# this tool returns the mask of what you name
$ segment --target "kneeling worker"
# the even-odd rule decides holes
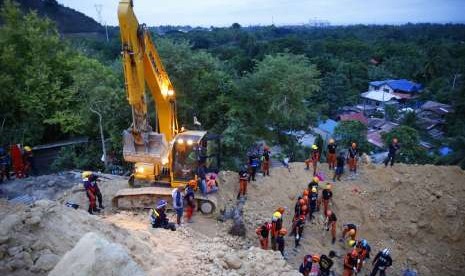
[[[177,230],[176,229],[175,224],[170,222],[169,221],[165,213],[166,209],[167,202],[164,200],[159,200],[157,204],[156,208],[152,208],[150,212],[150,217],[151,223],[153,228],[160,228],[169,229],[173,231]]]

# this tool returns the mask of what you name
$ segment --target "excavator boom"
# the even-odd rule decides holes
[[[178,132],[178,127],[176,115],[176,106],[174,89],[150,37],[150,33],[145,26],[139,23],[134,13],[132,1],[128,0],[121,0],[118,7],[118,15],[122,44],[122,56],[125,79],[125,85],[128,101],[132,108],[132,114],[133,122],[131,127],[124,132],[124,143],[123,154],[126,161],[133,162],[140,162],[166,165],[169,161],[169,148],[168,144]],[[154,132],[151,128],[148,115],[146,97],[146,85],[148,86],[155,103],[157,115],[156,128]]]

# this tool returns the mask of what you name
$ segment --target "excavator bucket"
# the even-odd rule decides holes
[[[124,143],[123,148],[123,154],[125,161],[134,163],[139,162],[157,164],[161,164],[165,163],[168,155],[169,150],[169,146],[163,134],[158,133],[154,132],[148,132],[144,144],[140,144],[136,143],[133,135],[130,130],[125,130],[123,134],[123,139]]]

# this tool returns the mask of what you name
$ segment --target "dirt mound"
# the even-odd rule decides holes
[[[392,269],[397,275],[407,267],[416,269],[423,275],[459,275],[465,273],[465,233],[463,229],[465,220],[465,173],[457,167],[435,166],[430,165],[422,166],[397,164],[392,169],[370,164],[361,167],[359,175],[352,179],[345,177],[333,185],[335,205],[331,207],[338,216],[338,239],[341,233],[340,228],[343,223],[355,223],[359,228],[358,237],[367,239],[375,252],[386,246],[393,248],[394,265]],[[258,244],[254,230],[263,221],[271,219],[272,212],[279,206],[285,206],[288,211],[285,216],[284,227],[290,228],[295,200],[311,179],[311,172],[304,170],[304,163],[292,163],[290,172],[283,168],[272,169],[271,177],[260,177],[249,185],[248,199],[244,207],[244,220],[248,229],[247,237],[253,244]],[[334,250],[341,257],[347,252],[342,243],[331,244],[330,234],[324,230],[322,225],[323,217],[320,211],[312,224],[307,223],[304,232],[304,238],[299,249],[294,251],[293,237],[287,237],[286,244],[290,264],[297,269],[304,255],[313,253],[328,254],[329,250]],[[221,176],[223,185],[221,195],[228,206],[234,204],[238,188],[236,172],[223,172]],[[335,271],[342,272],[342,258],[335,261]],[[322,164],[322,171],[328,176],[327,164]],[[444,265],[454,263],[454,266]]]
[[[80,252],[84,251],[91,256],[95,245],[81,240],[86,233],[93,232],[111,244],[119,244],[142,270],[147,275],[223,275],[231,273],[231,275],[262,275],[262,271],[267,269],[283,275],[299,275],[296,271],[283,260],[278,253],[245,247],[244,240],[225,235],[213,238],[187,227],[181,227],[176,232],[150,228],[147,214],[123,212],[106,216],[91,216],[84,210],[69,208],[57,202],[40,200],[30,207],[9,204],[3,200],[0,205],[0,275],[46,275],[58,264],[55,272],[60,275],[69,258]],[[112,246],[103,245],[101,254],[108,255]],[[92,275],[97,270],[87,270],[82,266],[81,270]],[[88,257],[84,257],[75,262],[85,261]],[[59,263],[63,255],[66,258]],[[100,263],[102,269],[107,267]],[[69,251],[68,256],[64,255]]]

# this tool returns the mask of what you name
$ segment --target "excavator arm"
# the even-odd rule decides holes
[[[133,162],[140,162],[165,165],[168,161],[169,153],[168,143],[173,140],[178,131],[176,112],[175,92],[154,45],[149,32],[145,26],[139,23],[134,13],[132,0],[120,0],[118,8],[118,15],[122,44],[122,57],[125,80],[125,85],[128,101],[132,109],[132,126],[124,132],[124,143],[123,154],[126,161]],[[153,131],[149,123],[145,90],[146,84],[150,91],[156,107],[157,118],[155,131]]]

